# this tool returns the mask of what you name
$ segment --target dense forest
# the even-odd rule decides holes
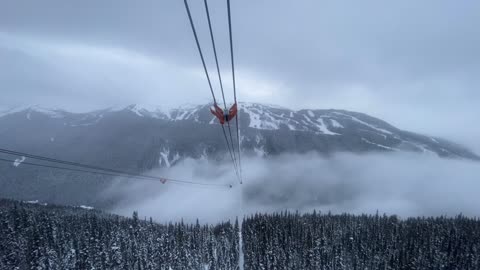
[[[245,269],[480,269],[480,221],[460,216],[453,218],[440,217],[436,218],[413,218],[401,220],[394,216],[365,215],[357,216],[352,215],[310,214],[287,213],[278,214],[258,215],[247,218],[242,225],[245,255]]]
[[[181,223],[162,225],[139,219],[135,212],[131,219],[105,214],[97,211],[53,206],[44,206],[0,200],[0,269],[33,269],[37,270],[56,269],[167,269],[235,269],[238,265],[238,225],[224,223],[216,226],[198,225],[188,225]]]
[[[108,214],[98,211],[79,208],[25,203],[0,199],[0,269],[167,269],[224,269],[229,270],[238,269],[239,253],[239,223],[227,222],[213,226],[208,225],[176,223],[158,224],[152,221],[139,218],[136,212],[131,219]],[[362,215],[302,214],[285,212],[276,214],[258,214],[244,218],[242,229],[244,264],[246,270],[279,269],[480,269],[480,220],[459,216],[452,218],[445,217],[400,219],[394,216]]]

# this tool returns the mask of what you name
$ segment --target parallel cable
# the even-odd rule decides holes
[[[60,167],[55,166],[51,165],[30,163],[28,162],[22,162],[19,164],[25,164],[33,166],[45,167],[49,168],[69,170],[80,172],[99,174],[107,175],[112,176],[126,176],[139,179],[148,180],[156,180],[154,181],[164,180],[172,182],[187,184],[207,186],[221,186],[225,187],[229,185],[197,182],[185,180],[181,180],[155,176],[149,175],[140,174],[107,168],[90,165],[62,160],[46,157],[15,151],[0,148],[0,153],[11,155],[27,157],[32,159],[45,161],[53,163],[72,166],[86,169],[90,170],[84,170],[72,168]],[[4,161],[15,162],[14,160],[12,161],[0,158],[0,161]]]
[[[232,29],[231,16],[231,11],[230,0],[227,0],[228,20],[229,29],[230,51],[231,60],[232,76],[233,83],[234,101],[237,106],[238,106],[237,102],[236,89],[236,79],[235,75],[233,47]],[[237,108],[238,112],[235,120],[236,126],[236,132],[238,144],[238,160],[240,171],[241,183],[242,185],[243,179],[243,175],[241,163],[241,148],[239,132],[239,109]]]
[[[220,125],[222,129],[225,141],[226,141],[227,148],[230,156],[232,160],[234,166],[234,170],[237,177],[238,178],[240,179],[239,171],[237,165],[235,157],[235,154],[234,149],[231,149],[227,136],[224,125]],[[233,143],[232,146],[233,148]]]
[[[226,140],[226,144],[231,158],[234,163],[234,170],[237,177],[238,178],[240,179],[240,177],[236,162],[235,163],[234,155],[235,155],[234,151],[231,150],[230,145],[228,142],[227,135],[225,129],[225,128],[222,124],[221,126],[225,140]]]
[[[207,0],[204,0],[204,3],[207,17],[210,35],[213,48],[214,55],[219,82],[223,100],[224,104],[224,108],[226,112],[227,110],[227,106],[225,98],[223,85],[218,59],[215,42],[212,26]],[[241,182],[240,173],[239,174],[238,166],[235,154],[235,148],[233,142],[233,138],[229,121],[227,121],[227,125],[229,133],[231,148],[233,152],[233,156],[232,154],[234,165],[236,168],[237,177],[238,177],[240,182]]]
[[[236,162],[235,150],[233,142],[233,139],[230,125],[229,121],[227,121],[227,125],[229,133],[231,145],[233,153],[233,158],[234,164],[236,168],[236,173],[239,180],[240,184],[242,183],[241,175],[239,171],[237,161]],[[238,113],[237,114],[238,116]]]
[[[61,167],[50,165],[34,163],[26,162],[22,162],[18,165],[26,165],[45,168],[54,169],[64,170],[68,171],[85,173],[102,175],[118,177],[128,177],[128,179],[135,179],[149,181],[157,181],[162,178],[158,178],[157,180],[151,179],[146,178],[138,176],[127,176],[119,174],[101,172],[99,171],[93,171],[77,169],[73,168]],[[177,184],[193,184],[201,186],[218,187],[230,187],[230,185],[211,184],[205,183],[192,183],[181,180],[171,179],[167,180]],[[9,163],[13,163],[16,161],[7,159],[0,158],[1,162]]]
[[[227,109],[222,80],[221,74],[219,66],[216,48],[213,32],[212,27],[209,10],[207,0],[204,0],[204,3],[207,17],[209,28],[211,40],[213,48],[214,55],[215,59],[217,72],[218,74],[219,82],[223,100],[225,110]]]
[[[191,14],[189,6],[187,0],[184,0],[184,2],[187,13],[194,36],[199,53],[203,66],[207,79],[210,89],[214,102],[214,104],[217,104],[213,89],[208,71],[205,62],[204,58],[198,38],[194,23]],[[237,164],[236,160],[235,155],[233,146],[233,141],[232,136],[230,130],[231,145],[233,149],[231,149],[229,145],[228,149],[234,165],[235,172],[238,178],[241,179],[239,175],[239,171],[237,168]],[[214,43],[213,35],[211,25],[209,14],[208,18],[211,34],[212,42]],[[226,104],[223,90],[223,86],[221,83],[222,95],[223,99],[225,108],[226,108]],[[222,124],[222,129],[224,132],[225,139],[228,145],[229,144],[228,139]],[[218,60],[217,59],[215,45],[214,49],[217,66],[219,72]],[[207,11],[208,15],[208,5],[205,1]],[[220,77],[220,71],[219,73],[219,79]]]
[[[59,167],[50,165],[42,164],[36,164],[28,162],[22,161],[24,162],[19,163],[18,166],[23,165],[29,165],[42,167],[49,168],[67,170],[77,172],[88,173],[104,175],[109,176],[123,176],[123,175],[105,172],[96,171],[92,171],[79,169],[63,167]],[[11,163],[15,163],[15,160],[11,160],[2,158],[0,158],[0,161]],[[140,178],[143,180],[152,180],[154,179],[150,179]],[[133,176],[130,177],[134,178]]]
[[[134,179],[150,181],[157,181],[162,178],[153,179],[147,178],[142,177],[144,176],[127,176],[120,174],[109,173],[97,171],[93,171],[77,169],[73,168],[61,167],[51,165],[34,163],[26,162],[22,162],[18,165],[26,165],[54,169],[65,170],[75,172],[104,175],[108,176],[121,177],[127,177],[130,179]],[[195,183],[187,181],[172,179],[167,180],[177,184],[193,184],[202,186],[225,187],[231,187],[228,185],[213,184],[203,183]],[[7,159],[0,158],[0,162],[13,163],[16,161]]]
[[[187,0],[184,0],[184,2],[189,19],[190,23],[195,39],[197,47],[199,54],[200,55],[204,70],[209,86],[214,102],[215,103],[216,103],[216,99],[215,96],[211,82],[207,69],[203,54],[201,48],[196,31],[193,21],[188,4]]]

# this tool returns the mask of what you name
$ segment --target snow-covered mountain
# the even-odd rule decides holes
[[[157,152],[159,166],[170,166],[182,158],[220,158],[226,150],[217,121],[209,112],[210,104],[185,106],[169,110],[153,107],[134,105],[123,107],[114,107],[86,113],[72,113],[58,109],[48,109],[37,107],[22,108],[0,113],[0,132],[2,146],[6,147],[27,149],[58,149],[62,144],[66,147],[60,151],[66,153],[79,144],[87,148],[105,148],[98,143],[110,144],[118,143],[127,148],[129,143],[136,147],[148,137],[157,148],[144,149],[148,152]],[[327,154],[339,151],[345,151],[358,153],[372,151],[409,151],[446,157],[478,159],[478,156],[463,147],[439,138],[421,135],[399,129],[379,119],[360,113],[341,110],[292,110],[276,106],[251,103],[240,103],[240,120],[242,151],[246,154],[267,156],[285,153],[299,153],[311,151]],[[117,151],[122,152],[122,147]]]
[[[227,150],[220,125],[209,111],[210,104],[194,106],[185,106],[170,110],[136,105],[109,108],[86,113],[73,113],[58,109],[48,109],[35,106],[0,112],[0,148],[4,148],[110,168],[138,172],[158,168],[175,166],[181,160],[189,158],[213,161],[227,159]],[[314,151],[327,156],[336,152],[360,153],[406,151],[441,157],[480,160],[476,154],[454,143],[435,137],[421,135],[399,129],[379,119],[360,113],[341,110],[291,110],[283,107],[241,102],[239,115],[242,151],[243,157],[254,156],[268,157],[288,153],[304,153]],[[110,177],[31,167],[25,164],[31,159],[15,156],[0,155],[0,158],[11,160],[11,164],[0,161],[0,196],[28,200],[39,200],[76,205],[85,204],[103,207],[116,199],[102,197],[101,191],[109,187]],[[236,139],[236,133],[234,128],[231,135]]]

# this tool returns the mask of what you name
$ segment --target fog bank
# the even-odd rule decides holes
[[[315,209],[324,212],[361,214],[378,212],[398,215],[402,217],[419,216],[455,215],[460,213],[470,216],[480,216],[480,163],[471,161],[444,159],[424,155],[400,153],[357,155],[349,154],[340,154],[327,158],[312,153],[303,155],[284,155],[268,159],[256,158],[246,158],[242,160],[244,176],[244,185],[237,184],[231,163],[217,164],[205,161],[186,160],[172,168],[153,171],[149,173],[179,179],[191,179],[202,182],[232,184],[233,188],[223,187],[204,187],[175,184],[169,181],[164,185],[154,182],[135,181],[126,185],[118,183],[106,192],[106,196],[114,196],[122,201],[111,211],[124,215],[130,215],[134,210],[139,211],[140,216],[152,217],[160,223],[175,220],[195,221],[198,217],[202,222],[215,222],[257,212],[267,212],[287,210],[311,211]]]

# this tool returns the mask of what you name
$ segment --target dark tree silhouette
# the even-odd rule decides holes
[[[316,213],[304,214],[286,212],[271,214],[255,214],[244,219],[241,227],[238,221],[221,223],[214,226],[200,224],[170,223],[163,225],[141,219],[136,211],[130,219],[95,211],[71,207],[45,206],[0,199],[0,269],[79,269],[129,269],[140,270],[159,269],[163,270],[182,269],[238,270],[239,252],[239,231],[242,227],[244,265],[246,270],[317,269],[480,269],[480,220],[463,217],[411,218],[403,220],[395,216],[365,215],[337,215]]]
[[[133,269],[137,270],[150,269],[235,269],[238,264],[238,252],[235,248],[238,234],[231,223],[223,223],[216,226],[200,225],[186,225],[182,222],[163,225],[156,224],[151,221],[143,221],[139,219],[138,213],[134,213],[132,218],[125,218],[96,211],[67,207],[34,205],[5,200],[0,200],[0,269],[82,269]]]

